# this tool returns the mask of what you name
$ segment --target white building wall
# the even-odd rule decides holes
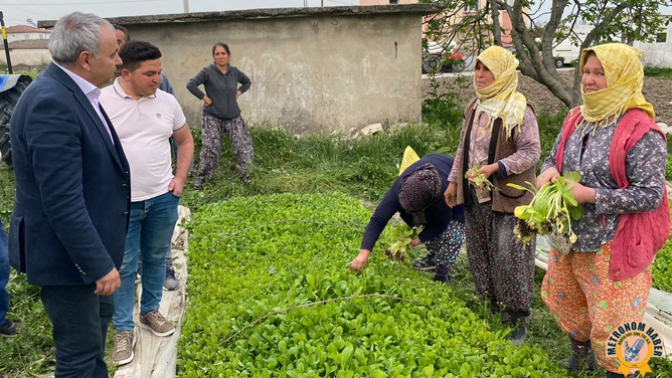
[[[645,66],[660,67],[672,68],[672,24],[669,24],[667,31],[667,38],[665,42],[644,43],[638,41],[634,42],[633,46],[643,51],[644,55],[643,60]]]

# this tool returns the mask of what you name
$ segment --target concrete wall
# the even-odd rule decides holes
[[[51,62],[52,60],[51,56],[48,50],[44,49],[10,49],[10,57],[13,65],[17,65],[22,64],[29,66],[35,67],[39,65],[43,62]],[[0,63],[6,64],[5,54],[0,54]]]
[[[421,120],[422,85],[421,60],[422,15],[436,9],[423,5],[398,5],[382,7],[336,7],[266,12],[261,11],[221,12],[225,19],[211,14],[200,19],[198,14],[188,14],[189,22],[179,15],[169,16],[167,21],[134,17],[114,19],[110,21],[125,25],[129,30],[133,40],[144,40],[157,45],[163,53],[163,69],[168,76],[191,126],[200,126],[202,102],[190,94],[185,87],[189,79],[212,62],[211,46],[220,41],[230,45],[233,65],[248,75],[253,83],[251,89],[239,99],[243,118],[250,124],[272,127],[281,126],[293,133],[311,132],[323,129],[329,131],[359,128],[375,122],[417,122]],[[174,23],[170,17],[180,18]]]

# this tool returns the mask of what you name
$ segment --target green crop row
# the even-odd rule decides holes
[[[178,377],[565,377],[541,348],[528,346],[517,348],[507,341],[508,328],[493,329],[452,295],[451,287],[432,282],[408,266],[384,259],[380,245],[362,274],[350,272],[346,265],[358,250],[362,232],[371,214],[355,199],[342,194],[304,195],[281,194],[234,199],[202,207],[189,223],[190,235],[189,299],[179,345]],[[384,234],[382,243],[390,243],[390,237]]]

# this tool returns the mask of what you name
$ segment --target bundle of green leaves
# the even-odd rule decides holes
[[[580,219],[583,215],[583,207],[578,204],[571,192],[573,184],[567,181],[579,182],[581,178],[579,172],[565,172],[562,177],[557,178],[554,182],[548,182],[537,191],[534,184],[526,182],[529,188],[511,183],[507,185],[520,190],[525,190],[535,194],[530,204],[516,207],[514,214],[520,220],[514,231],[519,240],[528,244],[535,233],[552,236],[554,239],[563,241],[568,245],[577,241],[577,237],[571,227],[571,221]]]
[[[470,179],[470,184],[474,186],[478,189],[484,191],[492,191],[493,184],[487,179],[483,173],[476,174],[477,171],[481,169],[482,165],[479,163],[474,167],[470,168],[465,174],[465,178],[469,178],[469,175],[475,175],[472,182]]]
[[[179,344],[179,377],[474,377],[565,377],[563,373],[542,349],[532,346],[515,347],[507,340],[508,328],[493,329],[475,314],[444,285],[430,281],[407,263],[400,264],[374,253],[362,274],[351,271],[346,266],[358,249],[363,231],[371,215],[356,199],[340,194],[308,195],[281,194],[233,199],[200,208],[190,223],[189,299]],[[384,233],[379,244],[386,245],[393,240],[392,234]]]
[[[395,240],[386,250],[385,253],[388,258],[395,261],[405,261],[412,240],[418,236],[418,232],[416,228],[411,228],[405,223],[390,227],[389,235]]]

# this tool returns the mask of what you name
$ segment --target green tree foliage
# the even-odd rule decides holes
[[[519,58],[521,72],[544,85],[570,108],[580,104],[580,74],[576,68],[573,83],[567,84],[558,74],[553,55],[553,47],[568,37],[582,50],[595,44],[609,41],[628,42],[639,41],[654,42],[657,33],[664,31],[670,19],[659,14],[659,7],[672,5],[672,0],[655,1],[651,0],[545,0],[551,3],[550,12],[530,11],[538,8],[544,0],[487,0],[484,6],[478,7],[478,0],[419,0],[424,3],[433,3],[443,8],[438,14],[427,19],[427,39],[432,40],[456,42],[461,49],[474,55],[490,45],[503,45],[503,37],[512,37],[512,49]],[[579,20],[585,21],[594,28],[581,39],[577,38],[575,27]],[[500,19],[501,13],[507,13],[513,26],[511,31],[502,30]],[[541,30],[540,20],[549,18]],[[569,16],[562,16],[569,9]]]

